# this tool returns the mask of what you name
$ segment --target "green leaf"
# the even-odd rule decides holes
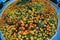
[[[52,23],[53,25],[55,22],[53,19],[49,21]]]

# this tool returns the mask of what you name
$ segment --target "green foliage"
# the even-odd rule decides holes
[[[31,2],[31,0],[20,0],[20,2],[18,3],[25,4],[28,2]]]

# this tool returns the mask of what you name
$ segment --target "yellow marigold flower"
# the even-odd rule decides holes
[[[34,31],[30,31],[31,34],[34,34]]]

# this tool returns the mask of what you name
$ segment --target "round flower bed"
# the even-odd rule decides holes
[[[14,2],[9,6],[8,6],[2,15],[1,19],[0,20],[0,26],[1,24],[0,29],[2,31],[3,35],[6,39],[7,40],[50,40],[55,33],[57,29],[58,19],[57,14],[55,10],[50,4],[50,3],[44,0],[30,0],[28,1],[24,0],[26,1],[22,0],[20,1]]]

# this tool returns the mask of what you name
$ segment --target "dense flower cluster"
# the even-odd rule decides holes
[[[57,14],[50,4],[49,2],[43,0],[41,1],[42,0],[36,1],[32,0],[32,2],[28,2],[24,4],[19,4],[21,3],[17,4],[15,2],[8,7],[3,14],[1,20],[2,24],[1,22],[0,30],[3,32],[3,36],[7,39],[5,40],[50,40],[53,35],[55,34],[57,27],[57,23],[58,17],[57,19]],[[39,1],[40,1],[40,2],[39,3]]]

